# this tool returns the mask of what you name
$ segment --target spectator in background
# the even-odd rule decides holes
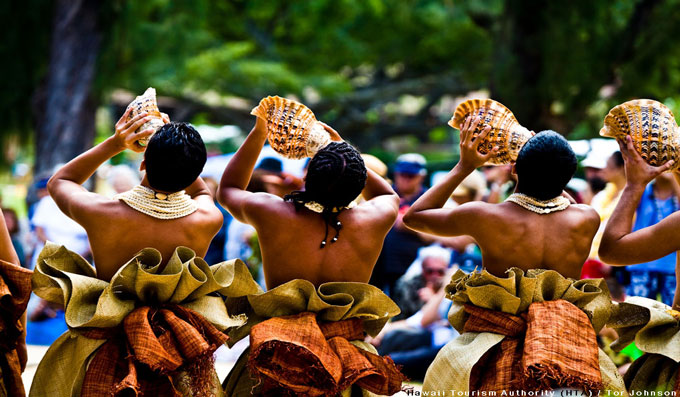
[[[13,246],[19,259],[19,262],[22,267],[27,268],[26,256],[23,244],[20,238],[20,233],[18,216],[14,210],[9,208],[2,208],[2,212],[4,216],[4,220],[8,230],[11,240]]]
[[[580,164],[584,168],[585,178],[589,188],[582,194],[583,203],[590,204],[594,196],[600,192],[605,188],[607,182],[603,179],[602,174],[603,170],[607,167],[607,162],[612,152],[606,151],[599,149],[592,149]]]
[[[433,237],[435,242],[444,247],[452,249],[452,262],[460,267],[463,271],[470,272],[476,267],[481,267],[482,263],[481,251],[471,236],[453,236],[445,237],[439,236]],[[486,181],[483,173],[477,170],[475,170],[462,181],[460,185],[456,188],[447,202],[444,206],[446,208],[453,208],[466,203],[474,201],[481,201],[487,192]],[[434,186],[444,178],[448,172],[446,171],[439,171],[433,174],[431,185]]]
[[[226,254],[226,235],[228,226],[233,218],[230,213],[223,208],[216,200],[216,195],[218,183],[213,177],[205,177],[204,180],[213,198],[215,205],[219,209],[223,216],[223,222],[220,229],[211,242],[207,252],[204,257],[205,261],[209,264],[217,264],[227,259]]]
[[[484,201],[491,203],[498,203],[502,202],[513,193],[516,184],[516,180],[512,173],[512,165],[508,164],[509,165],[483,166],[482,169],[488,186],[489,192]]]
[[[63,213],[49,194],[42,198],[38,203],[32,220],[35,230],[34,230],[38,243],[34,251],[36,253],[41,251],[46,241],[50,241],[60,245],[62,245],[89,260],[91,256],[90,248],[86,232],[81,226]],[[34,254],[31,268],[34,268],[38,255]]]
[[[446,281],[450,280],[456,269],[451,268],[441,277],[443,281],[440,287],[435,293],[417,312],[406,319],[388,323],[378,336],[367,340],[376,347],[381,355],[389,355],[397,365],[401,366],[402,372],[411,379],[422,381],[428,368],[441,348],[458,335],[458,333],[447,320],[447,316],[453,302],[445,298],[445,291]]]
[[[116,194],[122,193],[132,189],[132,188],[140,183],[141,179],[138,172],[126,165],[115,165],[109,171],[107,177],[107,181]]]
[[[447,280],[443,280],[448,268],[451,260],[451,251],[437,245],[433,245],[420,249],[417,260],[421,263],[420,272],[414,275],[406,273],[397,281],[392,298],[402,311],[399,315],[394,317],[395,321],[410,317],[423,307],[437,292]]]
[[[373,272],[370,283],[380,288],[389,295],[394,292],[396,281],[401,277],[416,258],[419,249],[433,241],[423,234],[412,231],[404,226],[402,220],[403,216],[410,207],[425,191],[424,182],[426,175],[426,160],[422,155],[415,153],[408,153],[398,157],[394,167],[394,183],[393,187],[400,199],[399,214],[396,222],[385,238],[382,251]]]
[[[659,295],[662,302],[670,306],[673,304],[673,297],[676,287],[675,269],[676,263],[676,253],[672,253],[659,259],[644,263],[633,265],[626,267],[630,274],[630,282],[626,287],[626,294],[633,296],[640,296],[656,300]],[[656,224],[679,209],[680,187],[671,173],[663,173],[645,188],[636,211],[633,232]]]
[[[596,269],[600,269],[595,271],[610,276],[606,278],[609,289],[613,298],[618,300],[625,298],[625,285],[629,284],[628,274],[624,267],[618,267],[610,268],[608,264],[604,263],[599,259],[598,251],[606,225],[618,202],[626,182],[623,157],[620,151],[616,151],[606,160],[606,165],[598,174],[606,183],[605,188],[593,197],[590,204],[600,216],[600,226],[593,240],[589,257],[582,269],[582,279],[586,273],[591,273]]]

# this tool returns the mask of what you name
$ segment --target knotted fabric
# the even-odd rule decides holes
[[[143,249],[120,267],[109,282],[98,279],[94,268],[80,256],[62,247],[48,243],[40,254],[32,279],[34,292],[42,298],[64,307],[65,319],[69,329],[51,345],[38,366],[30,392],[34,397],[89,396],[103,396],[116,394],[154,396],[181,396],[224,395],[212,361],[212,354],[217,346],[224,342],[229,328],[242,326],[247,321],[244,315],[232,315],[227,311],[225,299],[245,296],[260,291],[244,263],[236,260],[209,265],[187,247],[178,247],[165,264],[159,251],[149,248]]]
[[[221,332],[208,322],[199,314],[191,310],[174,305],[159,309],[144,307],[136,309],[125,318],[122,329],[104,331],[99,329],[85,332],[85,336],[94,339],[107,339],[106,343],[99,349],[87,368],[81,392],[83,397],[91,397],[109,395],[116,396],[130,390],[137,395],[154,395],[180,396],[173,384],[173,379],[179,369],[183,369],[190,374],[192,393],[196,396],[211,395],[210,385],[214,351],[228,339],[227,335]]]
[[[504,339],[482,357],[472,369],[470,380],[470,389],[474,390],[499,392],[511,390],[550,390],[556,388],[578,388],[583,390],[596,392],[602,389],[602,378],[600,373],[598,347],[595,333],[587,315],[572,304],[564,300],[549,301],[532,303],[527,311],[519,316],[477,307],[469,304],[465,304],[465,310],[470,316],[464,326],[464,332],[488,332],[504,335]]]
[[[251,373],[263,382],[262,389],[264,394],[281,395],[329,396],[337,394],[356,383],[361,388],[380,395],[391,395],[400,391],[402,382],[405,378],[389,357],[382,357],[359,348],[349,342],[353,340],[363,340],[365,336],[361,319],[352,319],[318,324],[314,313],[305,312],[296,315],[272,318],[255,325],[250,331],[251,351],[248,364]]]
[[[0,396],[26,396],[21,376],[26,364],[26,348],[23,334],[24,328],[20,321],[22,315],[26,310],[31,291],[31,279],[32,271],[22,268],[18,265],[0,260]]]
[[[246,337],[251,337],[251,347],[242,354],[223,383],[225,395],[237,397],[263,394],[263,386],[277,386],[269,395],[277,396],[294,394],[305,395],[334,395],[366,397],[393,393],[399,391],[403,376],[394,367],[389,359],[378,356],[374,346],[364,341],[364,332],[371,336],[376,336],[388,320],[399,313],[399,307],[379,289],[366,283],[348,282],[330,282],[317,286],[306,280],[296,279],[262,293],[250,294],[245,298],[229,298],[226,302],[230,313],[246,315],[248,320],[244,326],[230,328],[228,332],[230,338],[227,345]],[[308,391],[296,392],[283,388],[284,383]],[[254,349],[258,349],[258,356],[253,362],[250,357]],[[266,375],[267,371],[275,374],[273,379]],[[367,388],[380,389],[379,393],[372,392]],[[324,379],[330,380],[330,384],[324,384]],[[257,366],[248,364],[256,361]],[[262,378],[260,383],[254,378]]]

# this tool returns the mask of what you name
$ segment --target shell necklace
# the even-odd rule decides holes
[[[198,208],[197,204],[186,194],[184,190],[169,194],[160,193],[141,185],[137,185],[132,189],[114,196],[114,198],[122,201],[132,208],[140,212],[155,218],[164,220],[181,218],[195,212]]]
[[[569,200],[561,195],[548,200],[539,200],[527,195],[520,193],[513,193],[505,200],[516,204],[527,210],[540,214],[545,214],[565,210],[570,204]]]

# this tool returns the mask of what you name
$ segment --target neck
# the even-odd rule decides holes
[[[529,194],[522,192],[519,187],[519,183],[514,190],[513,193],[522,194],[531,197],[536,200],[543,201],[551,200],[552,199],[559,196],[560,195],[546,199],[540,199],[533,196]]]
[[[140,183],[140,185],[148,188],[154,190],[154,192],[163,193],[168,195],[177,192],[170,192],[157,189],[156,189],[149,184],[148,180],[146,175],[145,175]]]

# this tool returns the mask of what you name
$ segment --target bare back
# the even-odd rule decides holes
[[[484,267],[491,273],[502,277],[507,269],[514,266],[525,270],[533,268],[556,270],[564,276],[576,279],[580,279],[581,269],[590,252],[592,240],[599,226],[599,218],[593,209],[584,205],[571,205],[566,210],[547,214],[536,214],[513,203],[489,204],[480,202],[475,204],[479,222],[473,236],[481,248]]]
[[[351,209],[344,210],[337,219],[343,224],[338,240],[330,243],[336,232],[332,227],[328,226],[328,242],[325,248],[319,248],[325,233],[325,223],[321,215],[304,208],[297,210],[293,204],[267,194],[267,209],[251,223],[257,231],[263,258],[263,267],[267,287],[272,288],[294,279],[305,279],[316,285],[331,281],[368,282],[383,245],[384,239],[397,216],[384,216],[384,211],[377,211],[374,203],[365,202]]]
[[[217,208],[211,209],[204,206],[188,216],[172,220],[160,220],[137,211],[120,201],[101,198],[99,203],[88,212],[85,217],[76,220],[86,229],[91,246],[98,278],[109,281],[117,270],[142,249],[150,247],[159,250],[162,256],[163,266],[167,263],[177,246],[192,248],[200,258],[204,256],[212,239],[221,226],[222,215]]]

